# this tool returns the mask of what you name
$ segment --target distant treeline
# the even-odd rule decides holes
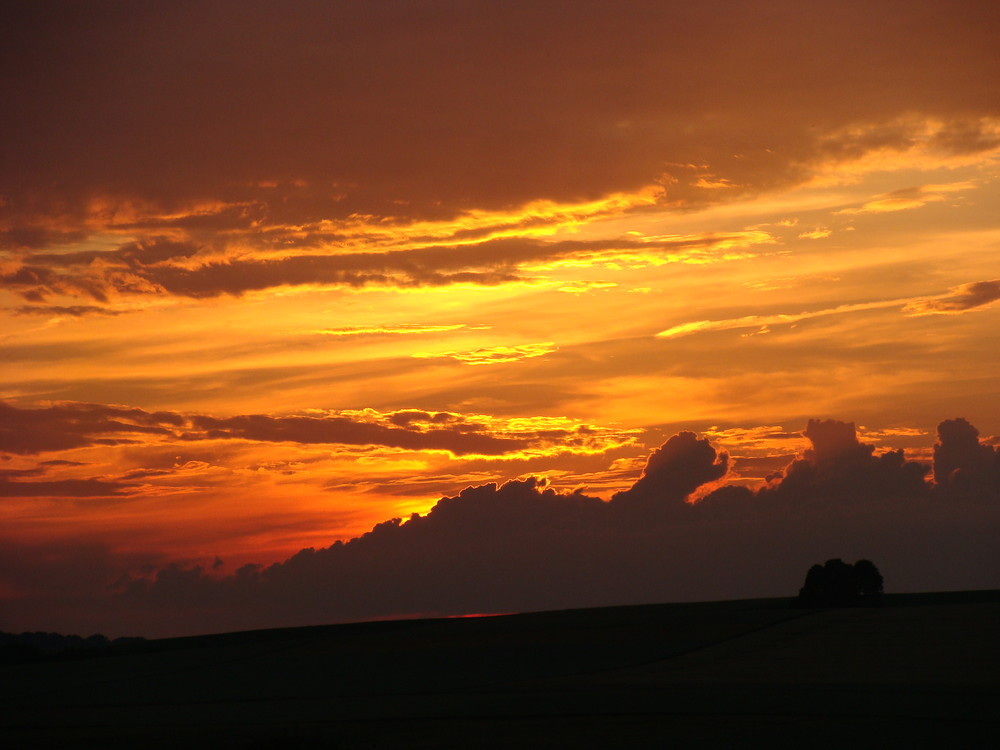
[[[137,644],[145,643],[146,639],[139,637],[123,637],[112,640],[103,635],[97,634],[85,638],[75,635],[41,632],[30,632],[18,634],[0,632],[0,664],[18,664],[44,661],[67,660],[109,655],[133,650]]]

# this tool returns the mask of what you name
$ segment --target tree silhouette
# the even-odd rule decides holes
[[[878,606],[881,602],[883,590],[883,578],[874,563],[866,559],[857,561],[853,566],[838,558],[829,560],[823,565],[813,565],[807,573],[804,585],[800,590],[796,602],[797,606],[810,607],[867,606]]]
[[[858,588],[858,595],[862,603],[875,605],[880,604],[883,591],[883,578],[878,569],[871,560],[863,559],[856,562],[854,566],[855,581]]]

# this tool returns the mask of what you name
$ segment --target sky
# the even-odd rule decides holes
[[[0,602],[0,629],[157,636],[374,618],[520,611],[575,606],[794,595],[809,565],[833,557],[874,559],[893,591],[1000,588],[1000,158],[1000,5],[980,1],[773,2],[345,2],[40,0],[3,6],[0,80]]]

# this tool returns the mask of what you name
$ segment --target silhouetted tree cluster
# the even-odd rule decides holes
[[[875,565],[870,560],[862,559],[851,565],[838,558],[829,560],[823,565],[813,565],[807,573],[804,586],[800,590],[796,602],[799,606],[808,607],[870,606],[880,606],[883,592],[883,578]]]
[[[139,645],[145,645],[146,639],[138,637],[123,637],[111,640],[99,633],[85,638],[75,635],[41,632],[29,632],[18,634],[0,632],[0,664],[16,664],[58,660],[69,660],[110,655],[126,652]]]

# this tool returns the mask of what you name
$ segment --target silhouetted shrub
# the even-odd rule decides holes
[[[139,651],[148,643],[145,639],[136,637],[124,637],[111,641],[103,635],[98,634],[83,638],[79,636],[44,632],[28,632],[17,634],[0,632],[0,664],[15,664],[42,661],[63,661]]]
[[[795,603],[800,606],[809,607],[880,606],[883,592],[883,578],[874,563],[865,559],[857,561],[853,566],[844,562],[840,558],[828,560],[824,565],[813,565],[807,573],[804,585],[800,590]]]

